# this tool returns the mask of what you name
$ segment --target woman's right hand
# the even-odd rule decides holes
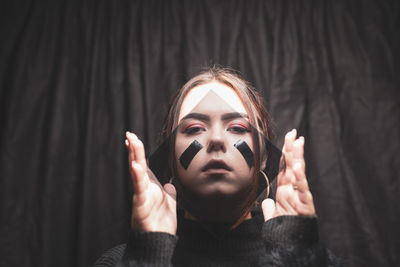
[[[137,230],[155,232],[164,232],[175,235],[177,227],[176,206],[176,190],[172,184],[165,184],[163,188],[155,176],[147,166],[143,144],[134,133],[127,132],[125,143],[129,153],[129,168],[133,186],[133,190],[131,223],[131,227]]]

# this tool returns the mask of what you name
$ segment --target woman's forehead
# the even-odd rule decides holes
[[[234,89],[224,84],[217,82],[212,82],[197,86],[193,88],[188,92],[183,101],[181,107],[179,115],[178,120],[179,121],[185,116],[191,112],[202,100],[206,100],[208,96],[216,94],[219,97],[211,99],[215,99],[215,105],[221,104],[226,104],[235,112],[247,114],[246,109],[242,101]]]

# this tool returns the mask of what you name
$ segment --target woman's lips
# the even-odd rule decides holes
[[[222,160],[218,160],[214,159],[212,160],[211,160],[203,167],[202,172],[203,172],[207,174],[224,174],[228,173],[233,170]]]
[[[226,174],[230,172],[231,171],[229,171],[225,169],[209,169],[203,172],[203,173],[211,175],[212,174]]]

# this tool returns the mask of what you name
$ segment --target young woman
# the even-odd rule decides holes
[[[317,222],[313,200],[305,175],[304,148],[304,139],[293,130],[286,134],[281,161],[281,169],[278,174],[275,201],[269,198],[262,201],[261,209],[257,209],[255,203],[260,185],[260,177],[268,179],[263,171],[269,158],[267,143],[270,137],[269,117],[257,92],[235,72],[221,68],[211,68],[188,81],[174,96],[170,105],[163,131],[163,137],[171,146],[169,157],[165,164],[170,166],[171,172],[170,183],[161,184],[148,167],[142,143],[134,133],[127,132],[125,143],[129,153],[129,167],[134,189],[130,232],[127,245],[121,245],[109,251],[98,260],[96,266],[319,266],[333,266],[337,264],[326,250],[319,244]],[[182,214],[177,214],[177,197],[179,206],[184,208]]]

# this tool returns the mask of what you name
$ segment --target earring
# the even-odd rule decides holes
[[[268,177],[261,169],[260,172],[264,177],[266,181],[267,185],[267,187],[266,196],[264,197],[268,198],[270,190],[270,185]]]
[[[173,176],[169,179],[168,183],[172,184],[174,180],[174,177]]]

